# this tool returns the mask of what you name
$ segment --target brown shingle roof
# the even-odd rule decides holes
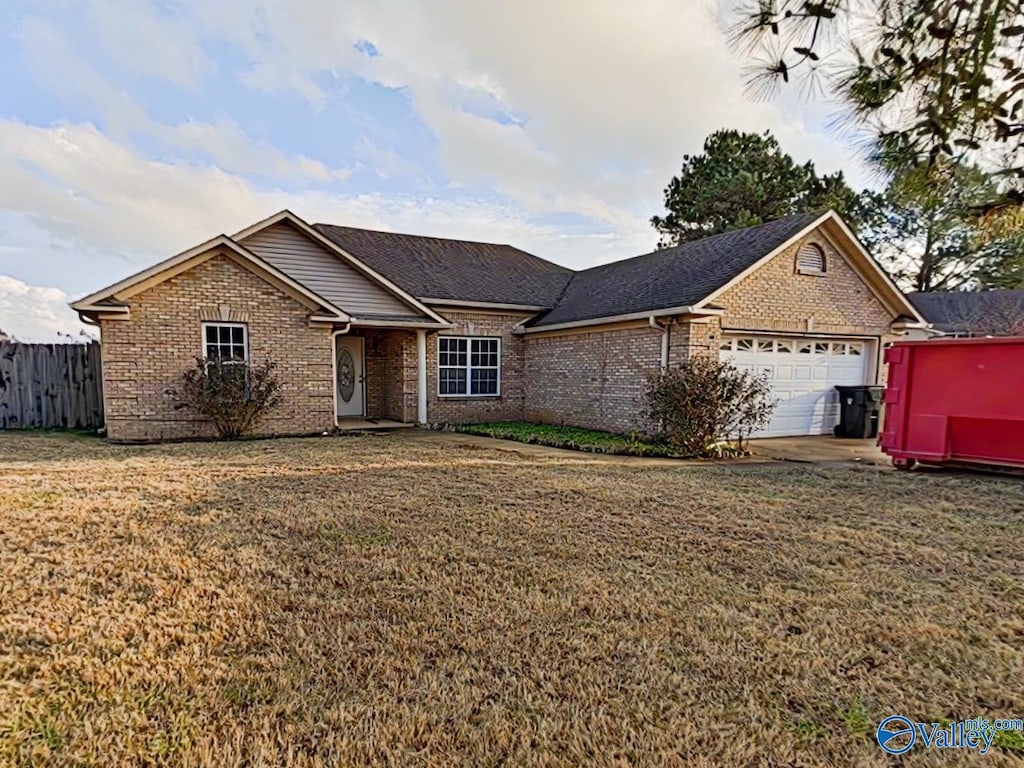
[[[388,279],[419,298],[444,299],[545,307],[550,309],[528,322],[536,327],[695,305],[817,220],[820,213],[800,213],[752,227],[737,230],[577,272],[564,268],[508,245],[495,244],[383,232],[324,224],[313,225],[326,237]]]
[[[341,248],[416,297],[549,307],[553,307],[573,273],[569,270],[509,245],[476,242],[374,231],[326,224],[313,224],[315,228]]]
[[[529,324],[536,327],[695,305],[815,221],[821,214],[801,213],[749,228],[729,232],[575,273],[555,307]]]

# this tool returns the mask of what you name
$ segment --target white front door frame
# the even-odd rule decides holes
[[[335,424],[342,418],[357,418],[364,417],[366,412],[366,392],[365,339],[361,336],[348,335],[343,332],[336,332],[332,335],[334,339],[332,355],[332,363],[335,412]],[[352,374],[355,378],[351,405],[344,405],[339,391],[338,368],[338,361],[341,349],[343,345],[352,352],[354,367]]]

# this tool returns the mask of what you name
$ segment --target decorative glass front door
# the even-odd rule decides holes
[[[335,369],[337,413],[338,417],[364,416],[364,404],[365,376],[363,339],[359,337],[337,336],[336,341]]]

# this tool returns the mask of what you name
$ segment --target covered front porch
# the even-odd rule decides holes
[[[343,429],[382,429],[421,424],[427,422],[426,328],[411,325],[402,327],[351,326],[333,333],[334,355],[334,390],[336,425]]]

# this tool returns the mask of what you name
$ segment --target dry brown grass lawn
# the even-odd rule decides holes
[[[776,465],[644,468],[581,460],[568,462],[410,441],[400,436],[127,447],[67,436],[3,434],[0,442],[0,765],[174,765],[213,766],[698,764],[885,765],[873,736],[875,723],[892,712],[927,718],[1024,716],[1024,506],[1020,481]],[[906,764],[950,764],[966,757],[914,749]],[[1024,753],[1001,747],[985,764],[1021,764]]]

